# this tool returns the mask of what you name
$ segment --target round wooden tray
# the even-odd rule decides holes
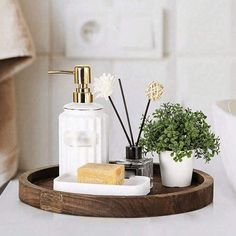
[[[161,182],[159,165],[154,164],[154,186],[149,195],[145,196],[102,196],[77,194],[55,191],[53,189],[53,179],[58,176],[58,166],[53,166],[26,172],[20,176],[19,183],[19,198],[25,203],[44,210],[53,212],[60,213],[84,216],[109,217],[144,217],[157,216],[181,213],[191,211],[205,207],[213,201],[213,178],[207,174],[198,170],[194,170],[192,182],[191,186],[183,188],[170,188],[162,186]]]

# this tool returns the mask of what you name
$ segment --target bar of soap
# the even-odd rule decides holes
[[[120,185],[124,183],[124,165],[112,164],[103,164],[89,163],[77,169],[77,181],[80,183],[86,183],[101,184]]]

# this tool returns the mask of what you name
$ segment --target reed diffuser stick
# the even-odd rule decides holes
[[[124,132],[126,136],[128,142],[131,147],[132,144],[126,130],[119,114],[113,102],[111,97],[109,95],[108,98],[117,116],[117,118],[118,118]]]
[[[139,132],[138,138],[137,139],[136,146],[138,146],[141,135],[146,118],[149,107],[151,101],[155,101],[159,99],[163,93],[164,89],[163,85],[156,81],[152,81],[152,82],[148,84],[146,91],[146,95],[148,98],[148,103],[147,103],[145,111],[142,122]]]
[[[138,137],[136,142],[136,146],[138,146],[141,135],[143,128],[146,118],[149,107],[151,100],[149,99],[147,104],[146,107],[142,122],[139,132]]]
[[[134,141],[131,125],[129,115],[127,106],[125,97],[122,84],[120,77],[119,80],[118,78],[121,93],[125,109],[127,119],[130,133],[131,141],[133,146],[135,145],[134,142]]]
[[[99,78],[95,78],[94,87],[94,92],[98,95],[95,97],[102,97],[106,99],[104,100],[109,100],[113,108],[120,123],[124,132],[128,142],[131,147],[132,144],[129,137],[124,125],[120,116],[112,100],[111,95],[113,92],[116,80],[115,76],[108,74],[103,73]]]

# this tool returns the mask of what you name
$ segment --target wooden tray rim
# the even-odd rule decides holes
[[[35,184],[31,183],[28,179],[30,175],[35,173],[36,172],[52,168],[56,168],[59,166],[57,165],[49,165],[51,166],[41,167],[36,169],[30,170],[22,174],[19,178],[19,182],[24,185],[44,192],[53,193],[57,193],[62,194],[65,196],[72,196],[76,198],[78,197],[97,198],[109,198],[120,199],[127,198],[131,199],[136,198],[134,199],[139,199],[148,198],[146,199],[153,198],[163,198],[171,196],[182,195],[189,193],[197,192],[203,188],[207,188],[214,184],[214,181],[212,177],[208,174],[202,171],[195,169],[193,171],[194,173],[199,175],[203,177],[204,181],[198,185],[190,188],[189,189],[185,189],[181,191],[169,193],[155,194],[151,195],[139,196],[124,196],[104,195],[80,194],[64,192],[62,191],[53,190],[41,187]],[[157,163],[153,164],[156,165],[160,165]]]

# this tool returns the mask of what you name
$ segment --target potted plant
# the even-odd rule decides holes
[[[203,159],[208,163],[215,155],[219,153],[219,137],[216,137],[215,134],[210,131],[210,126],[206,120],[207,117],[200,111],[195,111],[195,112],[188,108],[184,108],[179,104],[166,103],[161,106],[160,109],[156,109],[152,116],[147,118],[143,130],[143,136],[140,143],[145,153],[150,152],[154,153],[155,152],[159,154],[160,160],[160,165],[162,184],[169,187],[182,187],[189,186],[191,183],[193,168],[193,161],[194,157]]]

